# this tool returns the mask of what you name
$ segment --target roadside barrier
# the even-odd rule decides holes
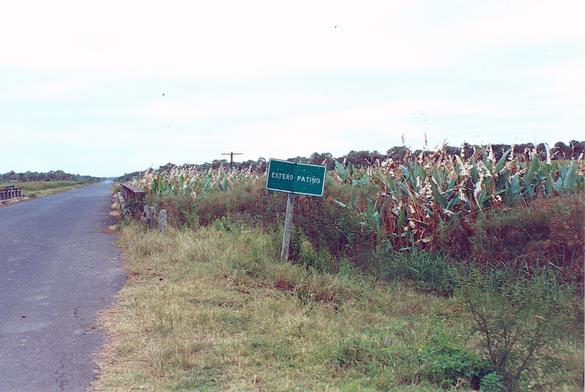
[[[135,217],[139,217],[143,209],[144,205],[145,191],[142,189],[134,186],[127,183],[122,183],[120,195],[122,196],[120,199],[122,210],[125,216]]]
[[[165,231],[167,227],[167,211],[163,209],[156,211],[155,207],[148,205],[144,203],[145,195],[145,191],[142,189],[131,185],[127,183],[121,183],[121,191],[117,194],[123,216],[129,219],[138,219],[147,225],[150,229],[154,229],[158,228],[161,231]]]
[[[15,198],[19,198],[22,197],[22,188],[18,188],[14,186],[7,186],[9,187],[1,188],[0,191],[0,201],[7,200]]]

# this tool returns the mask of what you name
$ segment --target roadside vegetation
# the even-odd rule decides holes
[[[299,244],[306,239],[315,250],[315,263],[334,270],[341,259],[346,258],[359,267],[369,268],[378,255],[406,252],[417,249],[446,253],[457,262],[472,263],[482,268],[503,263],[523,264],[527,270],[537,272],[544,264],[558,269],[566,283],[574,283],[582,288],[583,234],[583,203],[582,192],[585,187],[585,160],[555,161],[541,158],[536,151],[514,155],[514,148],[497,153],[489,146],[461,155],[451,155],[444,149],[430,154],[410,155],[400,162],[390,159],[370,166],[356,167],[350,162],[335,162],[335,169],[328,172],[324,198],[297,197],[292,256],[298,262]],[[147,190],[148,204],[167,209],[175,226],[206,226],[217,220],[229,222],[245,222],[257,227],[278,229],[282,223],[285,209],[285,194],[265,191],[265,176],[264,172],[232,170],[223,167],[208,170],[168,165],[159,171],[148,170],[134,180],[134,184]]]
[[[583,372],[583,348],[580,303],[561,287],[539,276],[533,279],[524,278],[509,285],[495,276],[487,283],[478,284],[477,271],[468,273],[450,297],[443,295],[446,285],[456,284],[456,274],[435,282],[433,275],[409,272],[381,278],[367,274],[345,261],[337,273],[321,272],[305,265],[279,262],[273,235],[243,226],[226,227],[220,223],[194,230],[148,231],[137,223],[123,224],[119,234],[127,262],[129,280],[119,295],[117,306],[102,316],[102,322],[113,341],[99,361],[102,373],[94,388],[100,391],[150,390],[155,391],[328,390],[332,391],[379,390],[430,391],[454,388],[465,390],[483,385],[483,390],[503,390],[506,385],[554,391],[581,391]],[[451,271],[443,258],[422,251],[402,258],[388,260],[396,271]],[[483,332],[476,318],[485,320],[487,330]]]
[[[9,186],[13,186],[22,188],[24,198],[34,198],[41,197],[63,192],[99,181],[100,179],[96,177],[73,174],[67,173],[59,170],[44,173],[34,172],[17,173],[13,171],[2,174],[0,174],[0,189]]]
[[[12,171],[4,173],[5,174],[0,173],[0,183],[5,182],[19,183],[59,181],[78,182],[92,182],[99,181],[99,178],[91,176],[67,173],[61,170],[56,171],[42,172],[30,172],[30,171],[19,173]]]
[[[113,342],[99,360],[103,373],[95,385],[96,390],[219,390],[322,390],[326,391],[385,390],[579,391],[583,389],[583,319],[584,161],[578,160],[555,161],[534,151],[515,156],[513,148],[497,153],[490,147],[454,156],[444,150],[360,167],[337,161],[328,176],[324,198],[297,198],[290,262],[280,262],[277,257],[281,240],[285,196],[264,191],[265,175],[257,171],[167,166],[158,171],[147,171],[133,181],[147,190],[148,203],[168,210],[172,228],[164,233],[149,231],[138,222],[120,222],[119,235],[128,265],[129,280],[115,308],[101,318]]]
[[[15,183],[0,183],[0,189],[9,186],[13,186],[22,188],[23,198],[26,199],[42,197],[64,192],[90,184],[92,182],[80,181],[31,181],[33,182]],[[11,200],[7,202],[14,201]]]
[[[34,198],[41,197],[63,192],[80,187],[90,184],[88,182],[80,181],[33,181],[35,182],[30,182],[11,184],[22,188],[24,196],[30,198]]]

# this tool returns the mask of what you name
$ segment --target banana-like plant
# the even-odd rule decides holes
[[[406,239],[412,243],[431,242],[438,229],[451,220],[466,214],[481,213],[486,209],[504,205],[510,205],[537,197],[549,197],[562,192],[571,191],[585,187],[584,167],[583,162],[573,161],[561,163],[557,161],[541,160],[535,151],[528,162],[521,162],[511,155],[512,149],[505,151],[499,159],[495,159],[492,150],[488,149],[475,151],[467,161],[460,156],[448,156],[440,152],[396,165],[390,165],[364,169],[351,169],[351,178],[349,167],[336,162],[336,178],[339,182],[357,185],[356,178],[360,178],[360,183],[374,184],[379,188],[374,202],[368,202],[366,210],[357,208],[363,221],[362,226],[375,233],[377,238],[381,236],[398,245],[404,246]],[[352,203],[345,208],[355,208],[361,203]],[[375,222],[379,217],[380,225]]]
[[[335,170],[330,173],[325,186],[330,187],[334,183],[343,184],[344,200],[334,200],[339,207],[352,210],[360,217],[363,230],[373,235],[380,244],[383,240],[398,248],[431,242],[438,231],[452,220],[471,214],[483,213],[486,209],[513,204],[539,197],[546,197],[585,188],[585,161],[553,161],[541,158],[533,151],[528,162],[514,157],[512,149],[505,151],[499,159],[495,159],[492,148],[475,150],[467,160],[461,155],[450,155],[441,149],[431,155],[410,156],[403,162],[388,161],[365,168],[355,168],[351,162],[343,163],[335,161]],[[134,180],[135,184],[160,197],[172,194],[195,198],[202,197],[212,193],[229,191],[233,184],[244,183],[258,184],[265,182],[265,174],[248,171],[234,171],[222,166],[216,169],[202,170],[188,166],[169,168],[157,171],[150,169]]]

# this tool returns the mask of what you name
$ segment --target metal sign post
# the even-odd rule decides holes
[[[293,162],[271,159],[269,163],[267,176],[266,189],[288,193],[285,217],[283,238],[281,252],[281,260],[288,260],[290,241],[292,226],[295,194],[323,197],[326,172],[326,167],[318,165],[302,164]]]
[[[281,250],[281,259],[286,261],[289,257],[289,251],[291,234],[293,217],[294,203],[295,196],[294,193],[288,193],[287,198],[287,203],[285,217],[283,238]]]

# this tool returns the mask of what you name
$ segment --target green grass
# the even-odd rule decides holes
[[[30,198],[35,198],[63,192],[83,186],[88,185],[90,182],[82,181],[30,181],[32,182],[14,183],[6,183],[0,184],[0,188],[5,186],[12,185],[22,188],[23,195]]]
[[[92,387],[97,391],[235,391],[250,390],[273,391],[307,390],[314,391],[438,391],[458,385],[462,390],[469,389],[469,376],[479,364],[477,342],[470,336],[472,323],[457,298],[425,294],[402,282],[380,283],[345,264],[336,275],[277,261],[272,235],[243,227],[227,230],[214,225],[196,230],[145,231],[142,226],[133,223],[121,226],[119,240],[126,257],[129,280],[120,293],[116,305],[101,317],[101,323],[113,340],[99,358],[101,374]],[[582,340],[572,337],[558,344],[563,369],[544,376],[556,390],[580,390],[582,381],[583,355]]]

